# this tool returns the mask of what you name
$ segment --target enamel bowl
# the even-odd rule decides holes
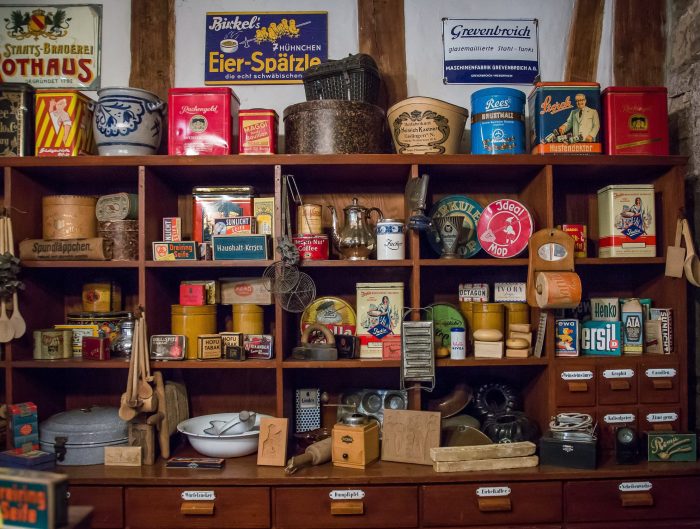
[[[226,422],[238,417],[238,413],[221,413],[201,416],[188,419],[178,424],[177,429],[186,436],[194,449],[200,454],[211,457],[228,458],[250,455],[257,451],[259,434],[259,426],[262,418],[269,418],[273,416],[256,413],[255,424],[251,430],[240,434],[237,426],[233,426],[229,431],[220,436],[206,434],[203,429],[210,428],[210,421],[222,421]]]

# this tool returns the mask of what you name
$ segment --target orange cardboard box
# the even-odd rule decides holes
[[[92,120],[93,116],[92,105],[94,101],[77,90],[37,90],[35,105],[35,150],[36,156],[71,156],[97,154],[93,135]]]

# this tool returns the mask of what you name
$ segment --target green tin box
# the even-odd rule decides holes
[[[697,453],[696,434],[688,433],[663,433],[647,432],[648,446],[648,462],[665,462],[674,461],[693,462],[697,460]]]
[[[269,235],[231,235],[229,236],[212,236],[213,254],[213,260],[264,260],[268,259]]]

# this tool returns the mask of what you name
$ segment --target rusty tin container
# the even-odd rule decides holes
[[[96,204],[98,198],[90,196],[64,195],[52,195],[42,197],[43,227],[43,239],[68,239],[91,238],[97,237]]]
[[[138,235],[139,231],[138,224],[138,220],[112,220],[98,222],[99,229],[98,230],[99,236],[112,243],[112,260],[129,261],[138,260]]]
[[[0,85],[0,156],[30,156],[34,154],[34,90],[31,85],[23,83],[5,83]]]

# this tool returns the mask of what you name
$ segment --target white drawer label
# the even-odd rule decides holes
[[[610,424],[626,423],[630,423],[635,421],[635,414],[608,414],[604,416],[604,422]]]
[[[634,377],[634,371],[631,369],[609,369],[603,371],[603,377],[607,379],[615,379],[630,378]]]
[[[507,496],[511,494],[511,489],[505,485],[500,487],[481,487],[477,488],[476,492],[477,496],[482,497],[488,497]]]
[[[651,413],[646,416],[646,418],[649,423],[670,422],[677,421],[678,417],[677,413],[673,412],[666,413]]]
[[[648,491],[652,489],[652,483],[647,481],[645,482],[624,482],[620,483],[618,488],[620,492],[629,492],[644,491]]]
[[[662,369],[647,369],[645,373],[647,377],[652,378],[671,378],[676,376],[676,369],[672,368],[664,368]]]
[[[589,380],[593,378],[593,371],[563,371],[561,374],[561,378],[566,381],[575,380]]]
[[[366,496],[363,490],[332,490],[329,494],[330,500],[353,500],[362,499]]]
[[[183,491],[181,494],[181,498],[186,501],[212,501],[216,499],[215,492],[213,491]]]

